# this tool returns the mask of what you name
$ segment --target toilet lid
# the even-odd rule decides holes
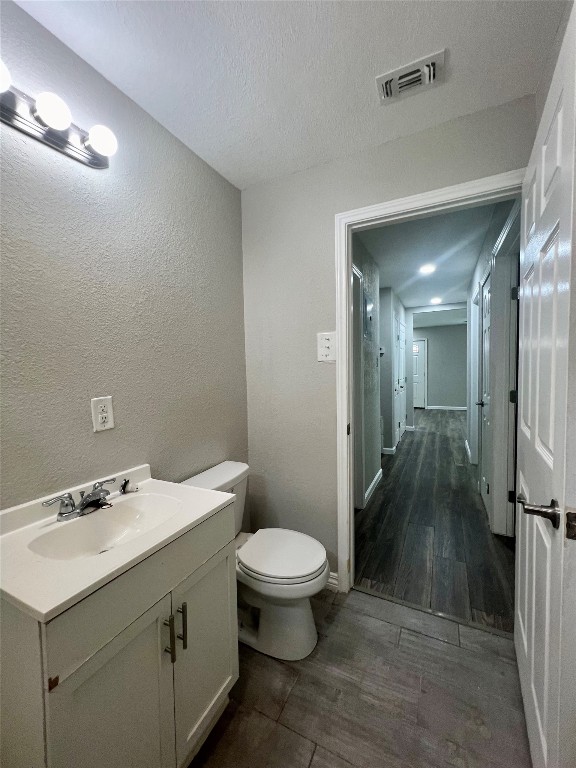
[[[315,539],[305,534],[281,528],[268,528],[261,529],[244,544],[237,552],[237,556],[239,563],[244,569],[264,577],[282,579],[300,579],[323,569],[326,561],[326,552],[324,547]]]

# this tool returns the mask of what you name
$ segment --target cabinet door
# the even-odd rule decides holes
[[[167,595],[100,650],[78,669],[46,695],[48,758],[49,768],[68,768],[75,766],[92,768],[174,768],[173,669],[169,654],[163,651],[168,644],[168,628],[163,625],[171,611],[171,598]]]
[[[194,753],[205,736],[226,699],[228,692],[238,677],[237,615],[236,602],[235,546],[233,541],[202,566],[172,592],[172,608],[175,615],[178,635],[184,635],[183,613],[179,612],[185,602],[187,618],[187,649],[183,648],[183,639],[177,639],[177,654],[174,673],[177,766],[187,765],[187,761]]]

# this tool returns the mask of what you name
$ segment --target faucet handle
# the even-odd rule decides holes
[[[59,501],[60,503],[59,511],[56,519],[59,521],[70,519],[77,515],[76,505],[72,495],[69,491],[63,494],[46,501],[42,502],[42,506],[47,507]]]
[[[68,492],[46,501],[42,502],[42,506],[47,507],[52,505],[57,502],[61,502],[61,506],[68,506],[72,509],[74,508],[75,504],[72,494]]]
[[[93,486],[93,491],[101,489],[106,484],[112,484],[116,481],[116,477],[114,477],[106,480],[100,481],[95,482]]]

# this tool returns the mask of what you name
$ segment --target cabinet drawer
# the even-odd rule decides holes
[[[234,513],[232,503],[199,525],[164,547],[90,595],[45,625],[41,625],[44,660],[44,685],[47,691],[66,678],[107,643],[227,544],[234,539]]]

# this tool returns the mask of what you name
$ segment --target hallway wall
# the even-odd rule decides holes
[[[479,456],[479,418],[478,407],[474,404],[481,398],[478,367],[479,359],[479,336],[480,314],[477,306],[473,304],[474,295],[480,288],[479,282],[487,272],[492,258],[492,250],[505,224],[514,202],[511,200],[500,203],[495,207],[494,214],[473,274],[468,290],[468,313],[467,320],[469,357],[468,355],[467,418],[467,442],[470,462],[477,465]]]
[[[467,328],[465,324],[459,325],[439,326],[414,328],[414,339],[428,339],[428,383],[427,400],[429,409],[438,406],[445,408],[465,408],[467,391]]]
[[[362,472],[362,483],[361,496],[365,499],[361,504],[357,499],[357,506],[363,509],[367,492],[381,468],[380,439],[380,375],[379,360],[380,326],[379,277],[377,265],[360,240],[355,239],[353,247],[353,262],[363,274],[363,303],[360,307],[360,321],[362,325],[362,345],[360,358],[361,370],[358,375],[363,387],[362,414],[363,461],[360,468]]]
[[[523,167],[529,157],[535,132],[534,99],[529,97],[473,114],[360,154],[318,166],[290,176],[254,186],[242,192],[245,310],[249,433],[250,495],[253,526],[281,525],[300,530],[318,538],[328,550],[332,569],[336,568],[337,537],[336,466],[336,369],[316,361],[316,332],[335,329],[335,214],[345,211]]]

